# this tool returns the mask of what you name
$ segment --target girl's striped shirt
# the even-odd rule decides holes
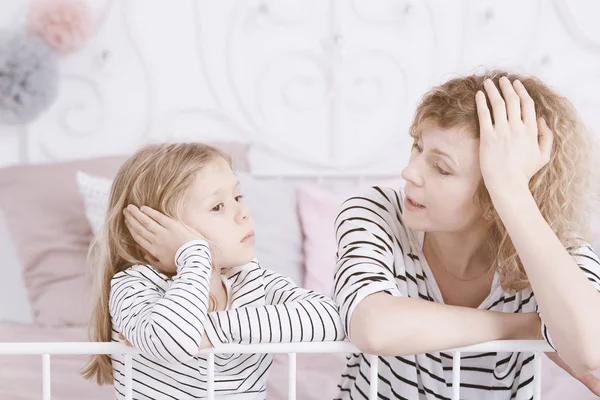
[[[177,275],[171,279],[148,265],[137,265],[116,274],[112,279],[109,305],[113,326],[112,341],[120,341],[117,334],[121,332],[142,354],[133,356],[133,390],[135,399],[205,399],[207,392],[207,356],[198,354],[205,333],[214,347],[226,343],[250,344],[282,342],[298,342],[343,340],[344,334],[337,307],[333,301],[319,294],[299,288],[290,279],[268,270],[262,269],[255,259],[248,264],[223,271],[223,278],[228,292],[229,306],[225,311],[207,312],[209,302],[208,295],[212,261],[206,241],[198,240],[184,244],[176,254]],[[224,398],[265,399],[268,370],[272,362],[272,354],[215,354],[215,394]],[[113,355],[114,381],[117,399],[124,399],[124,356]]]

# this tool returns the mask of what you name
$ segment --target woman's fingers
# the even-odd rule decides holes
[[[550,160],[553,143],[553,133],[549,127],[548,127],[544,118],[540,117],[537,122],[538,141],[543,165],[547,164]]]
[[[516,122],[521,123],[521,105],[520,98],[513,87],[510,81],[507,77],[501,77],[499,81],[499,85],[502,92],[502,96],[506,104],[507,117],[509,122]]]
[[[485,94],[481,91],[476,92],[476,104],[478,117],[480,125],[481,136],[487,136],[493,133],[493,126],[492,122],[489,108],[488,108]]]
[[[514,80],[513,85],[514,89],[518,96],[520,100],[521,113],[521,117],[523,122],[526,126],[528,130],[535,131],[537,118],[536,117],[535,104],[533,100],[527,91],[524,85],[518,80]]]
[[[600,379],[599,379],[594,375],[590,373],[584,376],[576,378],[581,382],[593,393],[597,396],[600,396]]]
[[[488,79],[484,83],[484,87],[491,104],[492,108],[492,114],[494,118],[494,125],[497,127],[502,126],[506,126],[508,123],[508,119],[506,109],[506,104],[500,93],[495,85],[492,80]]]

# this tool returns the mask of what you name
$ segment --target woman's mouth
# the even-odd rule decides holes
[[[420,210],[425,208],[425,206],[415,201],[409,197],[407,196],[405,199],[404,204],[407,209],[412,210]]]

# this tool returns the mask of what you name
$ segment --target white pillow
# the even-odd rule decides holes
[[[245,202],[250,209],[255,222],[256,238],[256,256],[263,268],[271,269],[291,278],[297,285],[302,285],[304,274],[304,263],[302,245],[302,233],[297,212],[296,184],[276,179],[266,180],[257,179],[245,172],[237,172],[241,184]],[[94,233],[98,233],[102,227],[106,212],[112,180],[104,177],[94,176],[78,170],[76,177],[79,191],[83,198],[86,217]]]
[[[77,171],[76,178],[79,191],[83,198],[84,204],[85,214],[93,233],[96,234],[101,230],[107,209],[112,180],[104,177],[97,177],[81,171]]]

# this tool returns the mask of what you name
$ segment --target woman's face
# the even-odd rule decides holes
[[[217,157],[206,165],[197,175],[186,196],[186,204],[183,219],[185,223],[198,230],[209,242],[213,251],[213,260],[221,267],[232,267],[246,264],[254,258],[254,223],[247,206],[242,201],[241,190],[239,182],[228,163],[222,157]]]
[[[425,121],[421,127],[422,136],[415,141],[408,164],[402,172],[402,177],[406,180],[405,189],[406,197],[403,210],[403,221],[411,228],[419,231],[458,232],[465,231],[482,220],[482,209],[475,201],[475,195],[482,178],[479,161],[479,140],[465,129],[461,128],[442,129],[431,121]]]

